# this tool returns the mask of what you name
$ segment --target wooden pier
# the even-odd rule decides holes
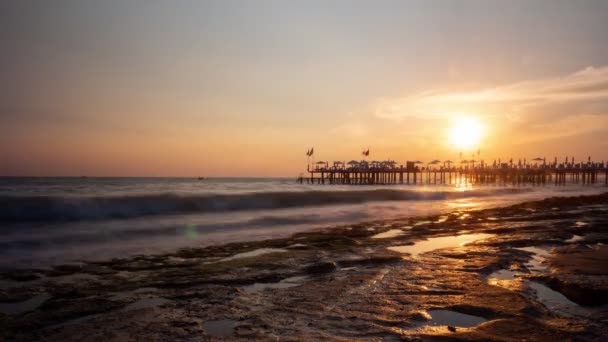
[[[481,162],[477,165],[453,166],[434,166],[419,167],[417,162],[408,162],[405,166],[390,162],[359,163],[348,167],[342,162],[334,162],[334,166],[329,167],[327,162],[318,162],[314,168],[307,168],[308,177],[300,176],[297,181],[301,183],[318,184],[358,185],[429,184],[449,185],[472,184],[518,185],[525,184],[535,185],[596,184],[608,185],[608,165],[604,162],[593,162],[589,161],[585,163],[538,164],[532,165],[526,164],[500,163],[495,162],[491,165],[487,165]]]

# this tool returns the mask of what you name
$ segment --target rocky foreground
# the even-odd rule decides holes
[[[0,340],[82,341],[177,340],[215,341],[226,340],[334,341],[467,340],[608,340],[608,194],[593,196],[550,199],[503,208],[475,211],[458,210],[438,216],[349,225],[296,234],[289,238],[181,250],[175,253],[60,266],[50,270],[19,270],[3,273],[0,283]]]

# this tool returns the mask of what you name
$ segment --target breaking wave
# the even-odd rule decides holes
[[[417,191],[390,189],[358,190],[350,191],[257,192],[238,194],[189,195],[173,194],[152,194],[121,196],[0,196],[0,222],[14,222],[12,223],[38,221],[56,222],[61,221],[74,221],[128,218],[150,215],[227,212],[245,210],[262,210],[349,204],[359,204],[369,202],[392,201],[442,200],[505,194],[526,191],[526,189],[507,189],[503,188],[465,191]]]

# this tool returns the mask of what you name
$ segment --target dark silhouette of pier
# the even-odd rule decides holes
[[[574,157],[558,164],[557,158],[551,163],[547,163],[544,158],[534,158],[531,163],[524,159],[514,163],[512,159],[505,163],[495,159],[492,164],[487,164],[483,161],[469,160],[460,161],[459,165],[449,160],[445,161],[433,160],[425,165],[420,161],[408,161],[405,165],[399,165],[394,161],[351,161],[347,163],[336,161],[330,167],[328,162],[318,162],[307,167],[307,176],[302,175],[298,179],[298,183],[320,184],[366,185],[415,184],[481,184],[514,185],[522,184],[543,185],[552,184],[556,185],[575,184],[603,184],[608,185],[608,164],[604,162],[593,162],[589,156],[588,161],[575,163]]]

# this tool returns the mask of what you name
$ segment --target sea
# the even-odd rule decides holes
[[[235,242],[285,237],[297,232],[345,224],[429,215],[456,210],[471,210],[505,206],[521,202],[556,196],[570,196],[606,192],[605,186],[568,185],[564,186],[537,186],[405,185],[371,186],[299,184],[292,178],[118,178],[23,178],[7,177],[0,179],[0,269],[46,268],[61,264],[122,258],[140,254],[168,253],[182,248],[207,246]]]

